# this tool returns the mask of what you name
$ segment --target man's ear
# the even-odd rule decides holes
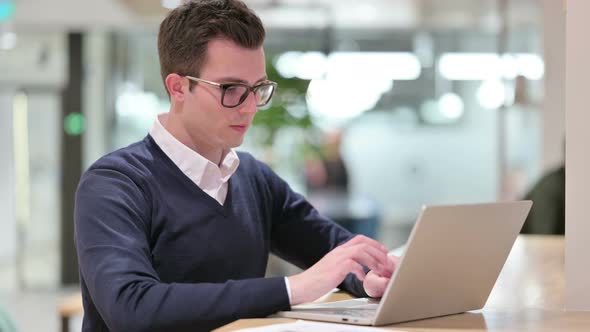
[[[184,78],[176,73],[171,73],[166,77],[165,82],[166,88],[170,95],[171,101],[175,101],[180,102],[184,101],[185,93],[183,90],[183,82]]]

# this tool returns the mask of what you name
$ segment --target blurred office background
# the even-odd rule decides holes
[[[468,203],[521,198],[542,175],[561,164],[563,139],[562,109],[547,109],[547,37],[546,2],[531,0],[339,0],[246,0],[267,26],[266,50],[269,78],[279,82],[279,91],[268,109],[260,111],[242,149],[267,162],[297,190],[309,196],[319,209],[354,230],[373,236],[391,248],[404,244],[422,204]],[[0,0],[0,302],[22,331],[58,331],[56,305],[62,295],[76,291],[78,274],[73,239],[73,196],[80,174],[100,156],[144,137],[157,114],[168,111],[169,103],[160,77],[156,43],[158,25],[168,10],[179,3],[173,0],[52,0]],[[278,262],[273,262],[271,274],[290,270]]]

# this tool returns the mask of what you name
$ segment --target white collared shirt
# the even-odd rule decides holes
[[[149,133],[159,147],[187,177],[206,193],[223,205],[227,195],[229,178],[234,174],[239,165],[239,158],[235,150],[231,149],[226,155],[219,166],[215,164],[177,140],[161,123],[168,115],[166,112],[158,115]],[[285,276],[285,282],[290,303],[292,303],[291,291],[288,279]]]
[[[161,123],[168,115],[166,112],[157,116],[150,131],[150,134],[156,143],[162,150],[187,177],[206,193],[223,205],[227,195],[229,178],[234,174],[239,165],[239,158],[235,150],[230,149],[219,166],[204,157],[177,140]]]

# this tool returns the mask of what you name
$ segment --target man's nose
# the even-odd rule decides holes
[[[258,110],[255,93],[251,92],[252,93],[249,93],[246,99],[241,106],[239,110],[242,113],[256,113]]]

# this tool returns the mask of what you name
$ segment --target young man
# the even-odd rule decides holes
[[[171,101],[170,113],[159,116],[146,139],[102,157],[82,176],[76,197],[75,222],[84,309],[83,331],[194,331],[209,330],[240,318],[263,317],[296,304],[314,300],[335,287],[341,287],[358,296],[381,296],[395,266],[394,258],[388,257],[386,248],[370,238],[353,235],[319,214],[303,197],[295,192],[267,166],[245,153],[237,153],[232,149],[240,145],[259,107],[269,102],[277,85],[267,80],[262,46],[265,32],[259,18],[239,0],[205,0],[189,2],[172,11],[161,24],[158,40],[162,76]],[[302,273],[290,277],[264,278],[268,255],[271,251],[305,269]]]

